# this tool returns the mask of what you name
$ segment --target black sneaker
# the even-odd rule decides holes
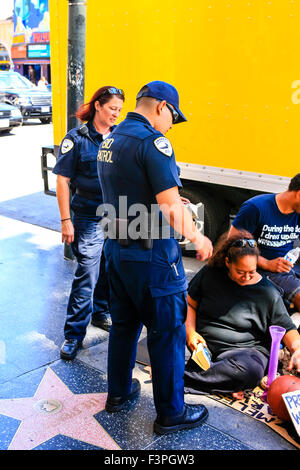
[[[141,389],[141,387],[140,383],[137,378],[132,380],[131,390],[129,394],[124,397],[119,397],[107,396],[107,402],[106,400],[105,410],[109,412],[117,412],[122,410],[126,405],[128,401],[131,401],[135,399],[139,393]]]
[[[61,347],[60,352],[60,357],[65,360],[71,360],[75,358],[77,353],[78,349],[80,349],[82,345],[82,342],[81,342],[76,339],[66,339]]]
[[[184,411],[181,415],[175,416],[158,417],[154,423],[154,431],[158,434],[167,434],[186,429],[194,428],[200,425],[206,420],[208,416],[208,412],[207,408],[203,405],[194,405],[196,406],[185,405]]]

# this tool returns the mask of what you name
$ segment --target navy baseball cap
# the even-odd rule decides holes
[[[152,81],[144,86],[137,95],[136,99],[144,97],[151,97],[161,101],[165,100],[169,104],[173,106],[178,114],[178,118],[177,118],[175,123],[183,122],[187,120],[179,108],[179,96],[177,91],[175,87],[168,83],[161,81]]]

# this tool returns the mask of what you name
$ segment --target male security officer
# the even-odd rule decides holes
[[[143,323],[147,329],[147,341],[152,370],[153,392],[157,415],[153,431],[163,434],[197,426],[209,415],[205,406],[189,407],[184,404],[183,378],[185,363],[185,328],[187,283],[178,242],[174,237],[174,229],[166,239],[164,229],[171,226],[162,221],[167,219],[175,230],[195,243],[199,259],[206,259],[212,255],[212,245],[209,239],[197,232],[189,212],[181,201],[178,190],[181,185],[171,144],[164,134],[176,123],[187,121],[179,108],[179,97],[176,89],[166,82],[154,81],[143,87],[138,94],[135,112],[130,112],[127,116],[102,144],[98,154],[98,172],[106,210],[114,214],[105,248],[110,290],[110,308],[112,323],[109,340],[108,361],[108,393],[106,408],[108,412],[119,411],[140,392],[140,383],[131,377],[135,362],[137,343]],[[153,217],[153,207],[159,212],[158,227],[146,226]],[[129,208],[124,217],[124,204]]]

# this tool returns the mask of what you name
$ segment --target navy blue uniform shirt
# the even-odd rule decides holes
[[[52,172],[70,178],[70,186],[74,195],[72,199],[71,205],[72,211],[92,215],[96,215],[98,206],[102,203],[102,194],[97,172],[97,157],[99,146],[103,140],[103,135],[97,132],[91,121],[85,125],[71,129],[66,135],[61,144],[59,149],[58,160]],[[75,193],[76,188],[77,189],[95,194],[93,199],[81,196]],[[110,128],[112,130],[117,126],[114,126]]]
[[[150,122],[140,114],[133,112],[129,112],[125,120],[121,122],[101,145],[98,154],[98,171],[104,203],[112,204],[116,211],[116,216],[119,217],[119,196],[127,196],[127,208],[137,203],[145,205],[150,212],[152,205],[158,205],[155,196],[161,192],[176,186],[182,187],[179,177],[173,149],[168,139],[151,126]]]
[[[84,126],[72,129],[67,133],[60,146],[57,162],[52,172],[70,178],[71,187],[98,194],[101,201],[101,190],[97,173],[97,155],[99,147],[103,140],[103,136],[97,132],[91,121],[89,121],[86,126],[89,134],[85,135],[79,130]]]

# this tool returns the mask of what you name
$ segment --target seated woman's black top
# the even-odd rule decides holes
[[[264,276],[257,284],[241,286],[229,278],[227,269],[211,267],[206,265],[197,273],[190,283],[188,293],[198,304],[196,314],[196,330],[206,341],[209,349],[213,356],[233,348],[255,348],[268,356],[271,345],[271,337],[269,333],[269,325],[278,325],[284,327],[287,332],[296,328],[289,315],[277,289]]]

